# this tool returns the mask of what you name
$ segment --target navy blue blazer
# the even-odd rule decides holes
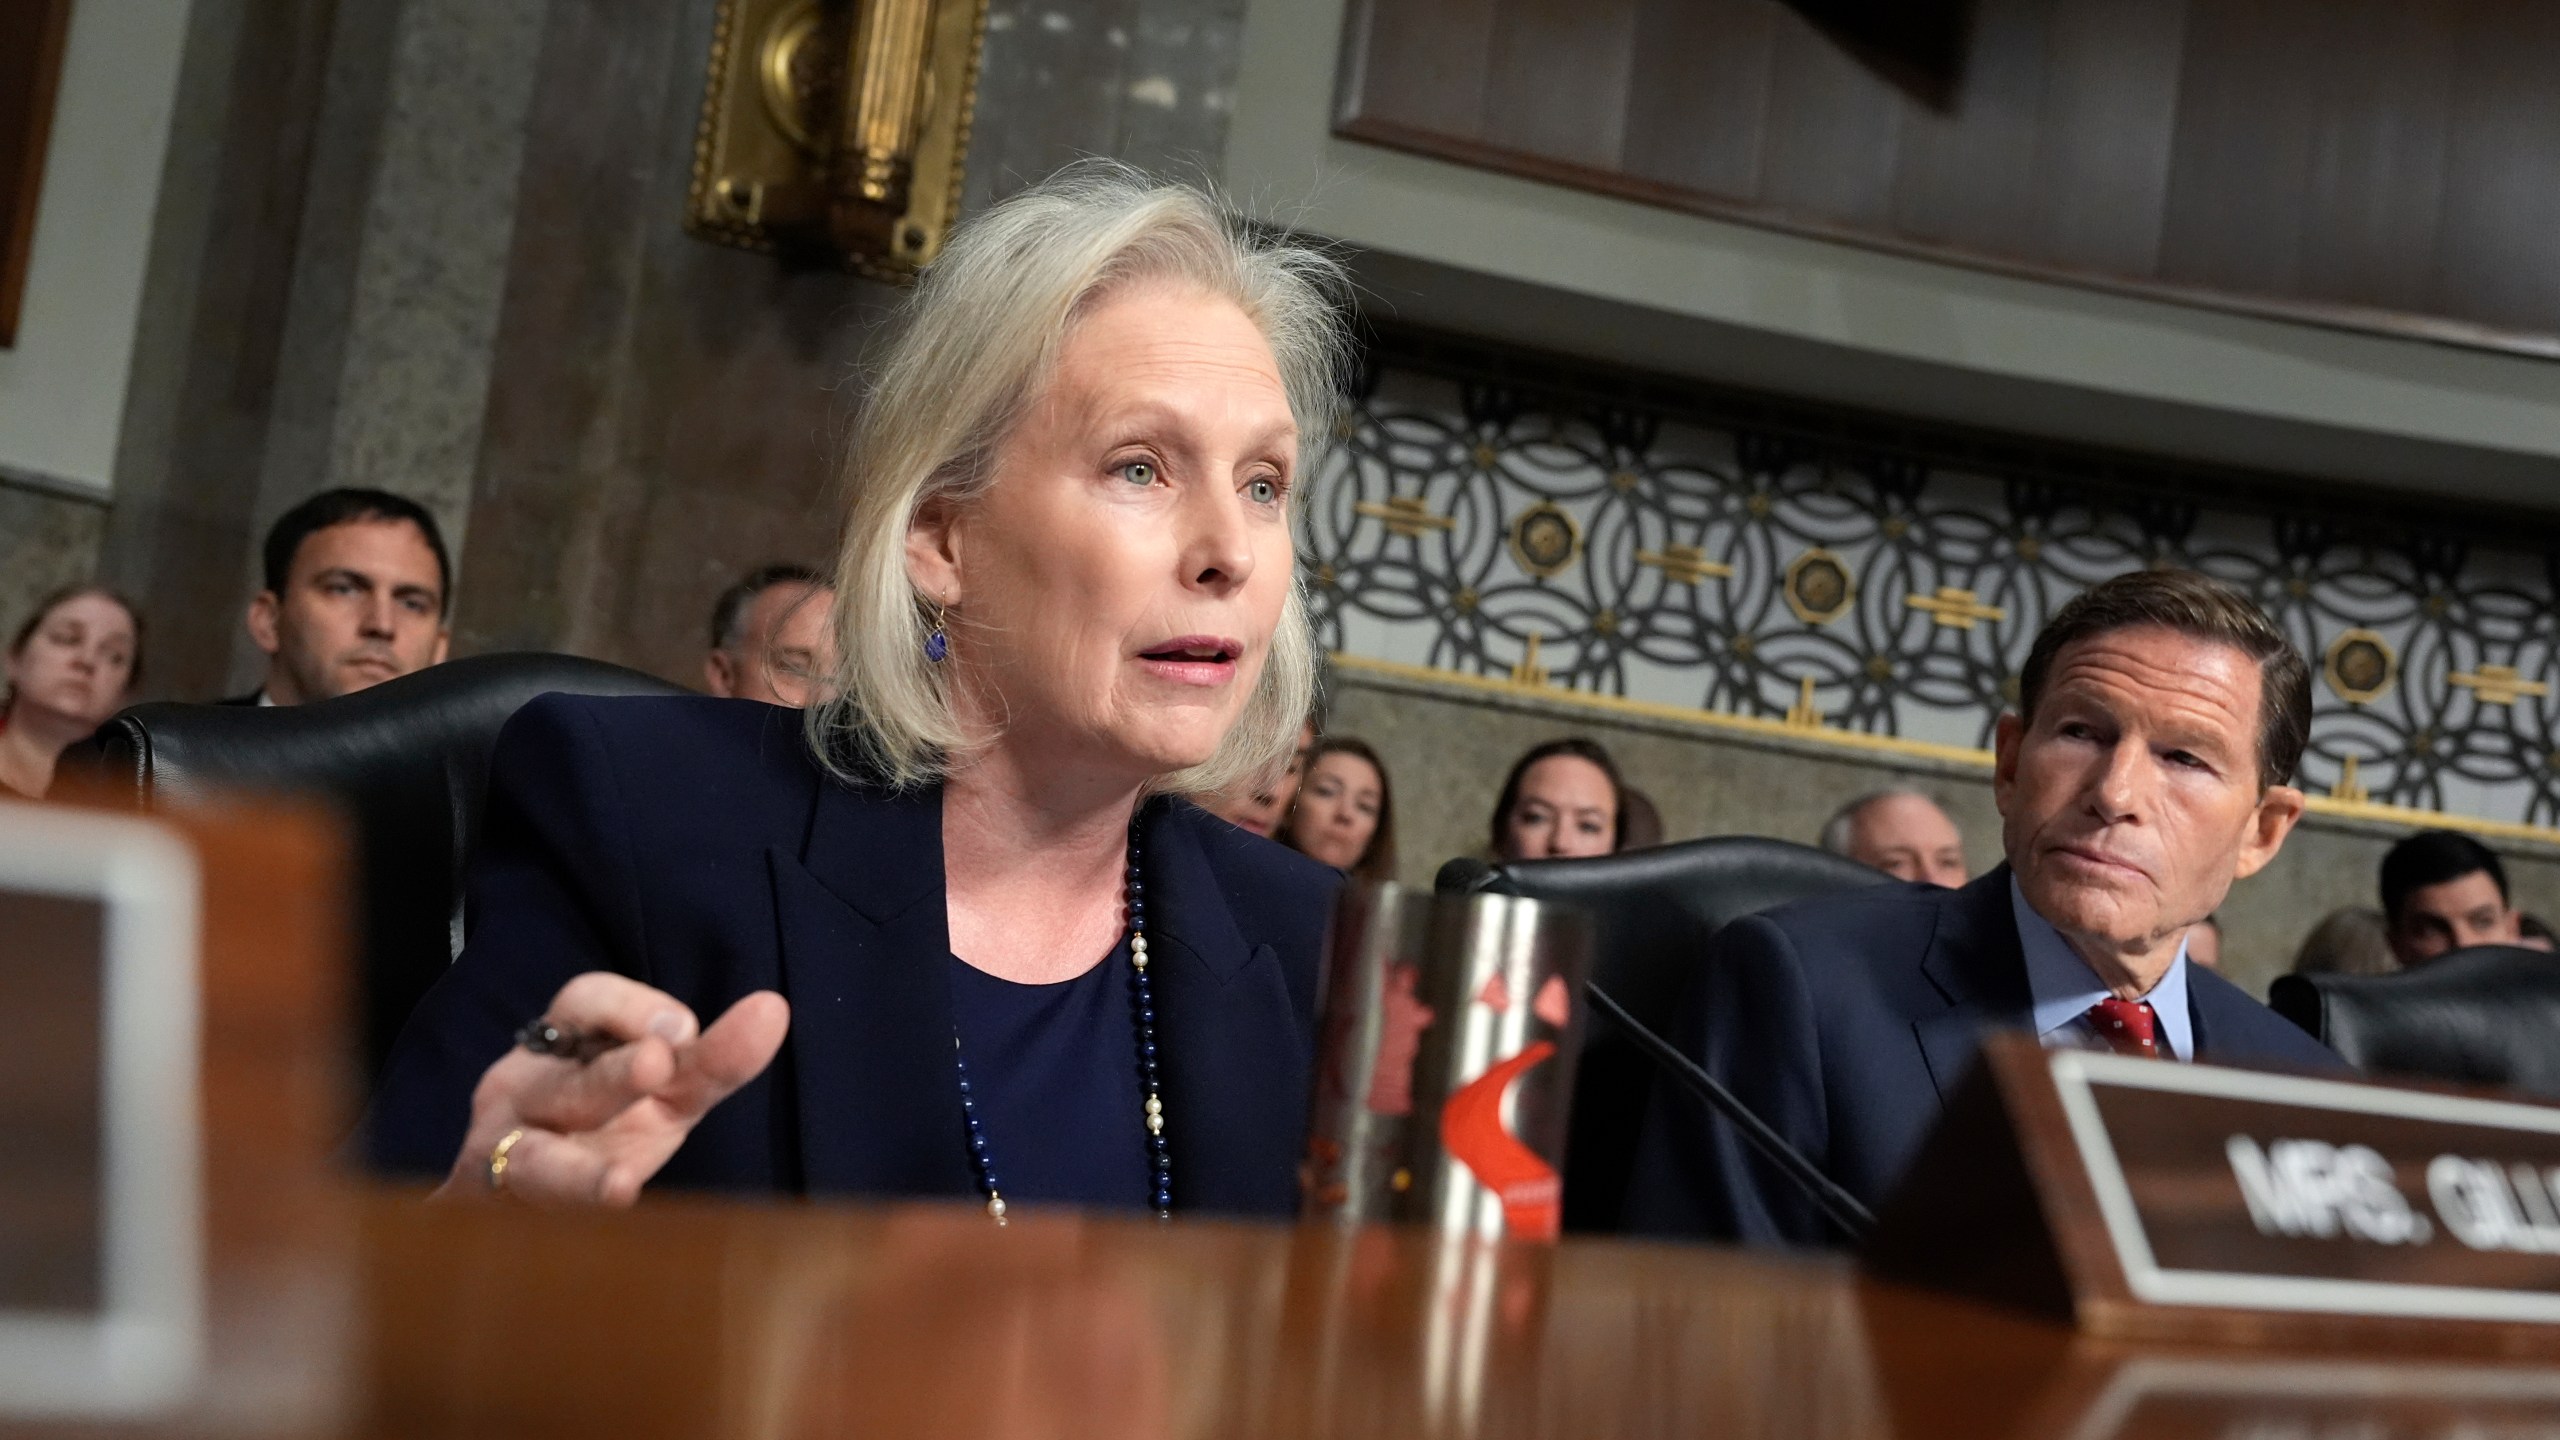
[[[1880,886],[1791,904],[1736,921],[1713,937],[1685,997],[1674,1040],[1837,1182],[1872,1208],[1885,1199],[1977,1054],[1982,1034],[1993,1029],[2033,1030],[2031,996],[2005,865],[1956,892],[1917,884]],[[1630,1186],[1625,1219],[1634,1232],[1775,1244],[1838,1244],[1843,1238],[1791,1182],[1685,1091],[1663,1084],[1652,1097]],[[2197,1060],[2330,1071],[2345,1065],[2333,1052],[2211,971],[2191,965],[2188,992]]]
[[[613,970],[670,993],[708,1024],[750,991],[777,989],[791,1004],[790,1033],[771,1067],[704,1117],[653,1184],[738,1191],[909,1196],[974,1195],[954,1070],[939,789],[895,793],[836,782],[806,752],[798,713],[750,702],[689,697],[546,697],[527,705],[504,727],[493,762],[489,806],[467,880],[467,948],[414,1013],[387,1063],[365,1136],[373,1163],[393,1173],[442,1176],[464,1137],[474,1084],[571,976]],[[1150,801],[1141,824],[1176,1207],[1209,1211],[1293,1213],[1312,1062],[1314,986],[1337,872],[1177,801]]]

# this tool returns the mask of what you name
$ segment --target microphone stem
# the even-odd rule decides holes
[[[1595,983],[1584,989],[1593,1006],[1609,1017],[1648,1057],[1734,1125],[1751,1146],[1793,1180],[1852,1242],[1861,1242],[1875,1225],[1875,1216],[1863,1203],[1835,1182],[1769,1126],[1717,1078],[1669,1042],[1649,1030]]]

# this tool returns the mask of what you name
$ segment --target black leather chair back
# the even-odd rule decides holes
[[[192,803],[219,791],[262,790],[325,799],[353,825],[357,843],[365,1075],[375,1075],[412,1008],[450,962],[461,938],[462,872],[485,799],[490,758],[500,729],[519,707],[542,693],[618,695],[684,693],[653,676],[592,660],[553,654],[497,654],[454,661],[312,706],[272,708],[156,702],[129,708],[64,757],[63,766],[102,781],[144,808]]]
[[[1655,1033],[1669,1034],[1684,990],[1712,934],[1736,918],[1788,902],[1885,881],[1886,876],[1864,865],[1808,846],[1760,837],[1719,837],[1589,859],[1530,861],[1491,866],[1470,860],[1451,861],[1439,874],[1442,892],[1511,894],[1577,906],[1591,913],[1595,926],[1595,982]],[[1594,1019],[1587,1029],[1576,1085],[1564,1190],[1565,1225],[1578,1232],[1617,1230],[1653,1071],[1650,1061],[1607,1021]]]
[[[2560,1101],[2560,956],[2515,947],[2485,946],[2454,952],[2414,970],[2380,975],[2283,975],[2270,986],[2270,1005],[2362,1070],[2509,1089]]]

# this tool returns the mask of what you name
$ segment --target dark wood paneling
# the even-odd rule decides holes
[[[1615,167],[1620,162],[1632,68],[1635,15],[1630,3],[1594,4],[1587,0],[1501,0],[1489,47],[1483,123],[1487,138],[1497,145],[1534,151],[1573,163]]]
[[[2475,310],[2495,316],[2549,308],[2560,271],[2560,79],[2560,5],[2491,3],[2500,23],[2473,27],[2462,36],[2453,65],[2453,107],[2447,146],[2442,239],[2435,258],[2435,281],[2441,293],[2471,297]],[[2539,104],[2514,104],[2517,95],[2540,96]]]
[[[1499,0],[1451,0],[1426,8],[1394,0],[1356,0],[1351,8],[1354,28],[1365,26],[1380,40],[1377,47],[1345,49],[1347,70],[1340,98],[1345,123],[1365,121],[1430,133],[1476,135],[1485,120],[1484,100]],[[1391,83],[1379,84],[1359,67],[1385,56],[1394,56],[1395,71]]]
[[[1679,0],[1652,0],[1639,8],[1621,167],[1630,175],[1680,190],[1753,195],[1760,186],[1762,133],[1768,114],[1779,12],[1769,6],[1725,13]]]
[[[69,13],[68,0],[14,0],[0,7],[0,348],[14,343],[24,283],[31,258],[35,223]]]
[[[2515,0],[1977,0],[1962,80],[1943,109],[1917,99],[1775,0],[1366,0],[1351,12],[1339,129],[1346,135],[1694,211],[1991,266],[2246,308],[2560,355],[2560,104],[2553,101],[2548,67],[2560,53],[2560,6]]]
[[[1777,213],[1818,217],[1832,224],[1881,226],[1890,214],[1895,159],[1905,102],[1898,90],[1869,73],[1859,61],[1807,24],[1793,20],[1778,26],[1774,37],[1772,83],[1764,131],[1759,203]]]
[[[2097,273],[2145,274],[2158,265],[2162,209],[2169,176],[2187,8],[2182,0],[2057,0],[2053,7],[2034,166],[2039,204],[2032,212],[2030,243],[2059,257],[2060,264]]]

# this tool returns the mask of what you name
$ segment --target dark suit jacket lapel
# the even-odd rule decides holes
[[[952,1057],[953,1016],[946,965],[949,952],[938,788],[892,795],[821,779],[805,843],[796,857],[777,847],[769,851],[791,1028],[784,1063],[793,1079],[803,1187],[808,1193],[967,1194],[976,1188],[965,1150]]]
[[[1939,908],[1937,927],[1921,966],[1924,974],[1947,1004],[1947,1009],[1914,1022],[1915,1035],[1942,1102],[1970,1067],[1977,1054],[1982,1033],[1991,1028],[2032,1028],[2032,1000],[2010,897],[2010,870],[2004,865],[1966,886]]]
[[[1240,930],[1217,877],[1188,827],[1166,820],[1175,801],[1155,800],[1143,831],[1152,964],[1177,1208],[1285,1211],[1292,1205],[1312,1062],[1308,1024],[1296,1013],[1276,952],[1268,945],[1252,944]]]

